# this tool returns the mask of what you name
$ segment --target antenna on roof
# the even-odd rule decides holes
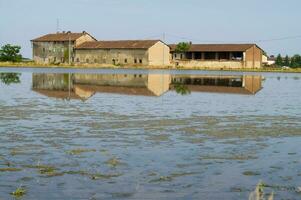
[[[58,34],[60,31],[60,22],[58,18],[57,19],[56,30]]]

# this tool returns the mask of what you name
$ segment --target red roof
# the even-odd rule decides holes
[[[82,36],[87,34],[89,33],[84,32],[80,33],[65,32],[61,33],[47,34],[46,35],[36,38],[30,41],[37,42],[60,42],[69,41],[70,38],[70,41],[74,41],[81,37]]]
[[[189,48],[188,52],[243,52],[252,47],[256,45],[257,44],[191,44],[190,49]],[[175,44],[171,44],[173,45],[169,45],[171,49],[171,51],[175,51],[177,45]]]
[[[98,41],[86,42],[76,47],[76,49],[147,49],[151,47],[155,44],[161,40],[117,40],[115,41]]]

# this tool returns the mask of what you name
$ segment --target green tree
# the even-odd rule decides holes
[[[178,43],[176,47],[175,52],[179,53],[183,53],[188,51],[190,48],[191,44],[188,42],[182,42]]]
[[[20,79],[20,75],[22,74],[18,73],[0,73],[0,81],[7,85],[19,83],[21,82]]]
[[[0,50],[0,61],[4,61],[19,62],[22,60],[22,55],[20,54],[20,50],[21,48],[22,47],[13,45],[7,44],[3,46],[2,46]]]
[[[275,64],[280,67],[283,66],[283,60],[281,54],[278,54],[277,58],[276,59]]]
[[[175,83],[174,86],[174,88],[177,94],[186,95],[190,94],[191,92],[187,86],[181,83]]]
[[[283,63],[285,67],[286,66],[290,66],[290,60],[288,55],[286,55],[286,56]]]
[[[293,68],[301,67],[301,56],[297,54],[295,55],[291,58],[291,61],[290,66]]]

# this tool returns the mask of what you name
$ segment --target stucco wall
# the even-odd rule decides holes
[[[147,75],[145,74],[75,74],[74,73],[73,78],[74,83],[79,84],[91,85],[106,86],[116,86],[133,87],[131,86],[138,87],[146,87],[147,83]]]
[[[85,42],[90,41],[97,41],[95,39],[88,34],[86,34],[82,36],[75,41],[75,46],[77,46]]]
[[[69,47],[69,42],[33,42],[33,60],[38,63],[46,63],[60,62],[65,61],[64,57],[65,52],[68,51]],[[71,42],[71,49],[73,49],[73,45],[74,46]],[[74,56],[72,51],[71,53],[71,57]]]
[[[255,45],[254,46],[247,50],[246,49],[245,56],[245,68],[261,68],[262,66],[262,54],[263,54],[262,50]]]
[[[158,42],[150,48],[149,49],[149,65],[156,66],[169,65],[170,63],[170,49],[167,45],[160,41]]]
[[[171,84],[171,75],[169,74],[149,74],[148,77],[148,82],[147,86],[149,90],[153,92],[156,96],[161,96],[161,95],[169,90],[170,82]]]
[[[243,86],[249,91],[253,93],[255,93],[259,91],[262,87],[262,77],[260,76],[251,76],[247,75],[243,77]]]
[[[243,68],[243,62],[239,61],[211,61],[193,60],[184,60],[186,61],[180,60],[182,61],[177,61],[175,62],[176,66],[191,68],[195,67],[202,68],[220,69],[223,68]]]
[[[113,60],[115,60],[115,64],[121,64],[142,65],[148,65],[149,61],[148,60],[148,51],[143,49],[94,49],[90,50],[82,49],[76,49],[75,51],[76,57],[75,62],[78,63],[87,63],[87,58],[89,62],[89,63],[110,64],[114,64]],[[137,62],[136,64],[135,62],[135,58]],[[141,59],[142,63],[139,63]]]
[[[69,41],[64,41],[66,42],[32,42],[33,52],[33,60],[37,63],[48,64],[53,63],[57,63],[68,62],[69,57],[68,53],[69,49]],[[74,51],[74,46],[82,43],[88,41],[96,41],[89,34],[85,34],[73,42],[71,40],[71,59],[75,56]],[[68,56],[64,56],[67,54]]]
[[[67,74],[33,74],[32,77],[32,88],[35,89],[54,90],[68,90],[69,86],[69,75]],[[72,87],[72,82],[70,82],[70,83]]]

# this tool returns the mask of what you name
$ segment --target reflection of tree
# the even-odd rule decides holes
[[[186,85],[185,85],[181,83],[176,83],[174,84],[174,88],[176,92],[177,93],[183,95],[187,95],[191,93],[191,92]]]
[[[0,73],[0,81],[7,85],[19,83],[21,82],[20,79],[20,75],[22,74],[18,73]]]

